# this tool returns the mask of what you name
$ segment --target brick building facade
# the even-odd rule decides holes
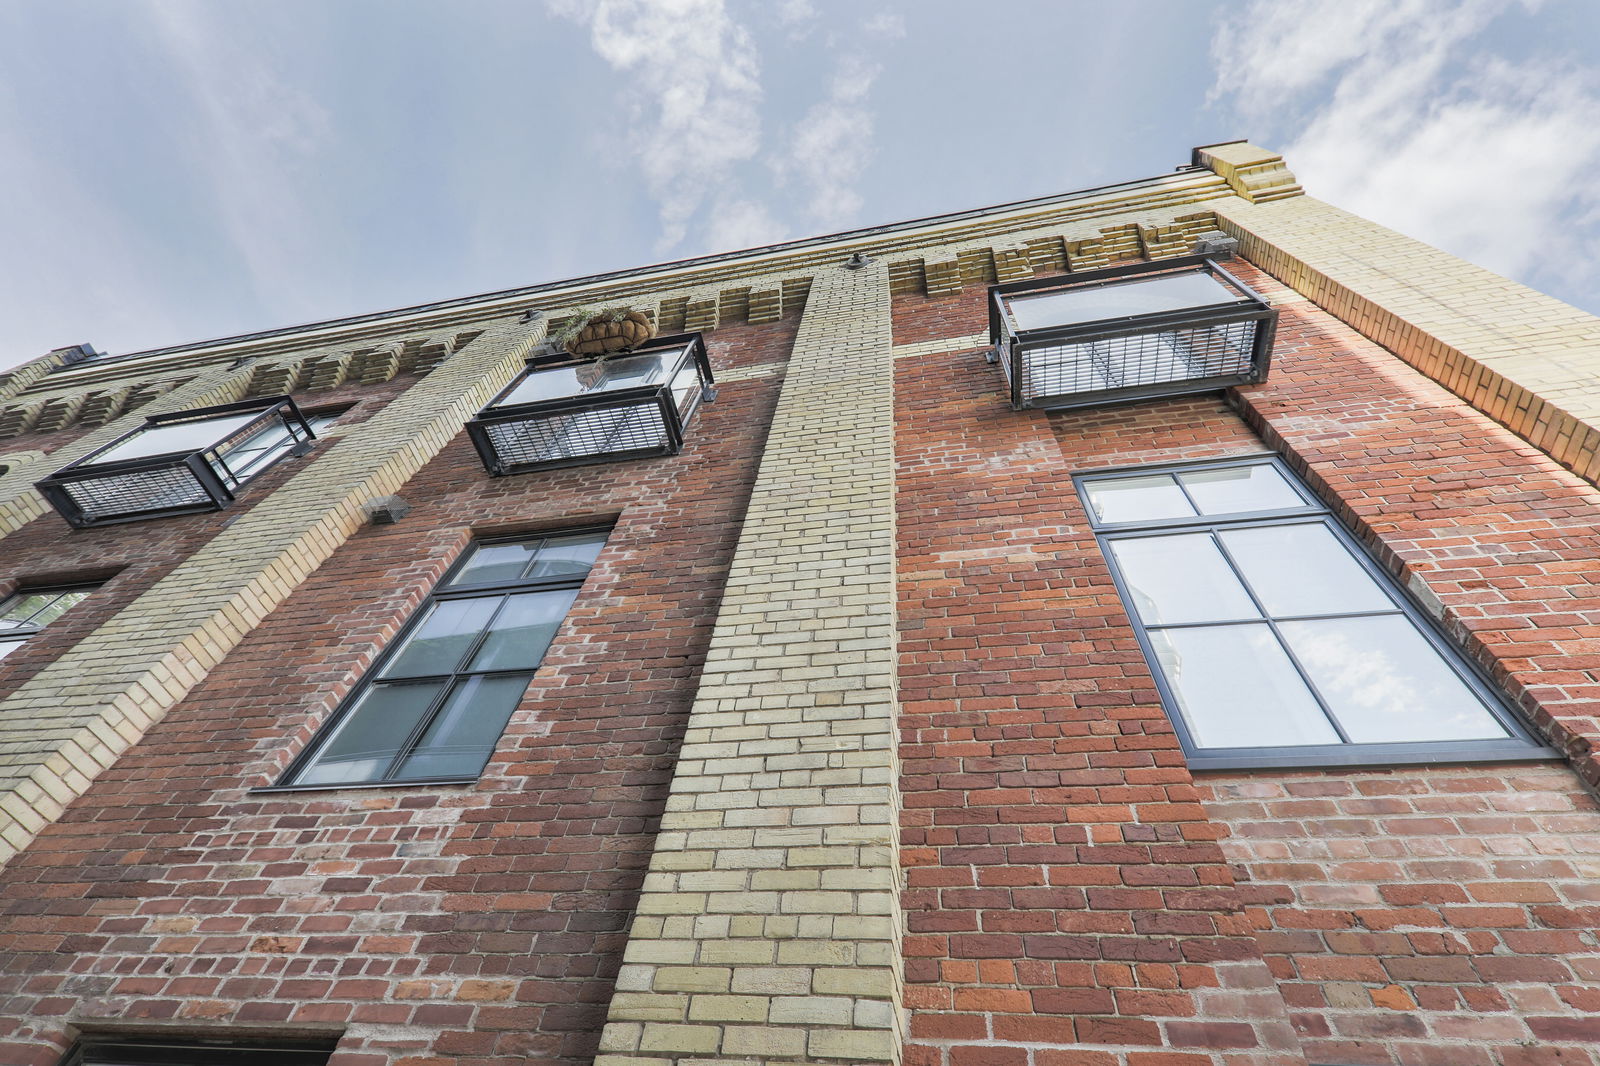
[[[987,210],[114,359],[65,349],[0,377],[0,660],[0,1063],[326,1063],[332,1066],[872,1062],[930,1066],[1600,1066],[1599,592],[1600,399],[1592,317],[1305,196],[1279,156],[1239,143],[1204,148],[1173,175]],[[992,285],[1183,263],[1199,242],[1272,311],[1271,369],[1256,383],[1015,409],[994,354]],[[484,466],[533,438],[495,432],[528,363],[574,307],[621,303],[647,311],[671,346],[703,338],[715,397],[673,376],[658,417],[688,416],[676,454],[546,466],[495,477]],[[132,523],[78,480],[73,529],[39,489],[189,412],[284,396],[319,427],[308,449],[277,441],[223,501]],[[1136,553],[1218,543],[1255,605],[1232,615],[1202,553],[1162,570]],[[1313,532],[1347,553],[1268,572],[1240,545]],[[615,450],[636,424],[612,406],[599,424],[569,410],[548,416],[567,455],[600,424]],[[1275,503],[1211,507],[1199,486],[1247,482]],[[1192,507],[1134,515],[1102,503],[1113,492]],[[1172,344],[1190,354],[1220,327],[1189,324]],[[1340,608],[1272,606],[1312,587]],[[1311,696],[1273,679],[1269,644]],[[1128,349],[1126,328],[1093,351],[1099,361]],[[1125,275],[1115,293],[1173,274]]]

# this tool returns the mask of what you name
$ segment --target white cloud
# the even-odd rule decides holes
[[[658,247],[663,250],[683,242],[696,213],[731,193],[730,169],[754,157],[760,148],[762,91],[757,53],[748,32],[728,16],[723,0],[547,0],[550,11],[589,26],[592,49],[611,67],[630,76],[623,95],[630,117],[624,140],[658,207],[662,231]]]
[[[204,190],[215,202],[219,224],[238,254],[263,302],[291,315],[319,311],[321,295],[305,283],[307,257],[326,256],[326,235],[306,200],[305,191],[316,184],[316,161],[334,140],[329,116],[312,97],[281,80],[253,48],[243,46],[214,16],[219,9],[193,4],[157,3],[144,7],[144,16],[169,60],[168,66],[189,84],[184,97],[196,108],[185,161],[198,170]]]
[[[812,0],[782,0],[777,6],[777,15],[780,23],[788,27],[797,28],[804,27],[816,19],[817,12]]]
[[[1595,238],[1582,227],[1600,217],[1600,193],[1589,178],[1600,162],[1600,80],[1594,72],[1552,55],[1516,65],[1497,55],[1491,25],[1496,19],[1526,17],[1531,5],[1505,0],[1475,0],[1449,5],[1429,0],[1352,0],[1292,5],[1256,0],[1220,26],[1212,44],[1219,77],[1212,96],[1231,102],[1253,123],[1267,122],[1278,146],[1310,193],[1511,276],[1552,267],[1552,253]],[[1594,256],[1563,256],[1567,282],[1576,286]],[[1270,127],[1273,120],[1299,116],[1298,128]]]
[[[856,187],[873,154],[874,115],[868,104],[871,88],[882,68],[859,53],[846,53],[840,58],[825,99],[810,108],[793,129],[781,155],[773,163],[781,184],[796,183],[803,189],[806,211],[816,224],[829,228],[840,228],[854,221],[863,201]]]
[[[748,248],[782,241],[789,236],[788,228],[763,204],[753,200],[736,197],[726,197],[718,200],[711,214],[706,233],[707,246],[718,251]]]

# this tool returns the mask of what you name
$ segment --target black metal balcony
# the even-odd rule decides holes
[[[233,502],[237,488],[285,454],[304,454],[316,435],[292,399],[282,396],[149,417],[144,425],[36,483],[36,487],[71,525],[78,528],[223,509]]]
[[[700,403],[711,398],[712,375],[703,341],[699,333],[659,338],[629,353],[588,361],[534,359],[525,373],[503,390],[466,427],[486,469],[494,476],[601,461],[676,454],[682,449],[684,429]]]
[[[997,285],[990,288],[990,331],[997,358],[1006,373],[1013,408],[1061,409],[1211,391],[1264,380],[1267,373],[1277,313],[1261,297],[1206,256],[1189,256],[1145,264]]]

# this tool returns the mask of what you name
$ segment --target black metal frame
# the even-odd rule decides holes
[[[1219,461],[1167,463],[1107,468],[1073,474],[1073,481],[1168,716],[1181,743],[1190,769],[1205,770],[1513,762],[1559,758],[1561,754],[1538,740],[1478,666],[1458,650],[1432,617],[1420,609],[1410,596],[1280,458],[1272,455],[1254,455]],[[1328,529],[1395,605],[1396,611],[1347,613],[1306,617],[1354,617],[1367,614],[1403,614],[1510,735],[1502,739],[1333,744],[1236,748],[1202,748],[1195,742],[1163,671],[1143,620],[1132,605],[1136,602],[1108,543],[1115,541],[1169,533],[1209,532],[1224,528],[1279,526],[1293,522],[1317,522]],[[1084,486],[1095,482],[1133,476],[1264,465],[1272,465],[1305,502],[1305,507],[1122,523],[1104,523],[1097,518]],[[1285,642],[1283,647],[1320,707],[1324,699]],[[1269,624],[1296,619],[1272,616],[1263,609],[1260,618],[1248,620],[1248,624]],[[1328,715],[1337,733],[1344,734],[1335,716]],[[1186,628],[1182,622],[1155,628]],[[1236,567],[1225,551],[1223,557],[1230,567]]]
[[[299,1039],[268,1043],[252,1039],[226,1040],[205,1040],[187,1034],[170,1038],[143,1036],[84,1036],[61,1059],[60,1066],[324,1066],[337,1045],[337,1039],[309,1040]]]
[[[1214,391],[1265,380],[1269,367],[1277,313],[1260,295],[1207,256],[1183,256],[1147,263],[994,285],[989,288],[990,339],[1007,379],[1013,409],[1064,409]],[[1027,398],[1023,396],[1023,359],[1028,352],[1046,348],[1254,322],[1249,368],[1246,372]],[[1028,330],[1018,328],[1006,305],[1007,298],[1022,294],[1042,295],[1050,292],[1107,286],[1160,276],[1204,272],[1238,294],[1245,303],[1231,302]]]
[[[448,700],[454,687],[453,680],[466,675],[459,671],[448,674],[428,675],[396,679],[404,683],[441,682],[440,691],[396,751],[383,780],[342,783],[292,783],[301,771],[315,759],[325,740],[330,738],[393,659],[406,646],[412,633],[425,622],[434,604],[448,600],[469,599],[513,593],[581,589],[592,569],[580,577],[488,582],[451,587],[454,576],[462,571],[479,548],[501,544],[611,532],[612,525],[588,525],[571,528],[475,540],[455,561],[409,618],[278,780],[285,783],[255,787],[251,792],[290,792],[361,788],[384,788],[473,784],[480,775],[394,779],[387,777],[407,759]],[[526,673],[529,684],[542,663],[533,667],[473,672],[472,676],[508,676]],[[465,649],[457,662],[469,662],[487,636],[488,628],[477,642]]]
[[[465,426],[485,469],[493,476],[505,476],[538,470],[677,454],[682,450],[686,425],[702,402],[709,402],[714,396],[712,370],[701,333],[690,333],[657,338],[618,356],[634,356],[687,347],[687,357],[694,361],[700,378],[700,391],[687,411],[679,412],[671,391],[675,371],[658,384],[562,397],[498,407],[501,399],[515,390],[529,374],[567,366],[582,366],[598,362],[592,359],[530,358],[527,369],[506,386]],[[652,404],[658,409],[665,438],[661,446],[610,451],[537,462],[507,462],[500,456],[488,430],[494,426],[532,423],[565,415],[631,407]]]
[[[278,418],[296,442],[290,453],[304,455],[317,435],[293,399],[286,395],[151,416],[140,426],[35,483],[36,487],[74,529],[225,509],[235,501],[236,490],[261,471],[241,476],[235,475],[218,450],[236,440],[247,439]],[[93,482],[142,476],[188,476],[196,497],[177,504],[131,509],[105,515],[91,514],[73,497],[72,486],[90,496]],[[258,410],[259,416],[203,448],[96,463],[94,458],[111,450],[145,430],[186,422],[200,422]]]

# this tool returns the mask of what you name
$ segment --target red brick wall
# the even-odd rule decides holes
[[[154,1023],[237,1033],[254,1026],[346,1029],[333,1066],[580,1063],[591,1058],[777,389],[775,377],[725,384],[692,425],[682,456],[490,480],[463,432],[401,492],[415,509],[396,526],[363,528],[0,877],[0,1042],[13,1062],[50,1065],[68,1040],[68,1024]],[[615,516],[618,525],[533,685],[475,788],[403,787],[250,795],[286,766],[474,533],[557,526]],[[783,360],[793,339],[792,323],[719,330],[712,352],[757,363]]]
[[[1000,371],[971,352],[900,361],[902,672],[908,982],[915,1064],[1168,1064],[1318,1062],[1421,1066],[1600,1062],[1600,1030],[1586,1017],[1600,995],[1595,891],[1600,821],[1579,779],[1563,765],[1206,775],[1191,781],[1068,475],[1078,469],[1273,450],[1285,454],[1404,583],[1417,574],[1448,610],[1447,627],[1587,774],[1595,722],[1592,679],[1597,493],[1314,307],[1301,303],[1284,308],[1271,382],[1231,399],[1184,399],[1049,416],[1008,410]],[[986,328],[982,291],[897,302],[896,343],[966,335]],[[1435,899],[1415,885],[1454,883]],[[1283,289],[1243,266],[1263,290]]]

